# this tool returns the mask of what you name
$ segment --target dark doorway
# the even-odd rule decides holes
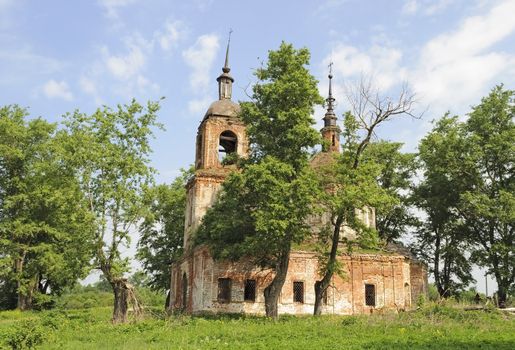
[[[188,284],[187,277],[186,273],[183,273],[182,280],[182,309],[183,311],[186,310],[187,304],[188,288]]]

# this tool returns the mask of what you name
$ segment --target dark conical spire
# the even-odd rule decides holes
[[[232,83],[235,81],[229,73],[230,72],[229,61],[229,52],[232,29],[229,32],[229,36],[226,49],[225,62],[221,72],[223,72],[217,79],[219,86],[219,100],[227,99],[231,99],[232,91]]]
[[[323,119],[324,119],[324,125],[325,127],[332,126],[336,126],[336,116],[334,112],[334,105],[335,99],[332,95],[332,79],[333,77],[332,72],[332,68],[333,64],[332,61],[329,65],[329,76],[328,74],[329,82],[329,87],[328,98],[326,99],[327,105],[327,111]]]
[[[229,32],[229,36],[226,49],[225,63],[223,69],[222,67],[222,71],[225,73],[229,73],[230,72],[229,61],[229,52],[232,29]]]

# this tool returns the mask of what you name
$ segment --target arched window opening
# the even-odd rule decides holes
[[[335,135],[332,135],[332,146],[335,146]]]
[[[185,310],[187,306],[188,284],[187,286],[187,277],[186,273],[183,273],[182,280],[182,309]]]
[[[233,154],[231,153],[236,153],[237,149],[237,136],[231,131],[226,130],[228,131],[225,131],[220,134],[219,143],[219,148],[218,157],[220,162],[228,155]]]
[[[202,166],[202,135],[200,132],[197,136],[196,145],[196,167],[199,168]]]

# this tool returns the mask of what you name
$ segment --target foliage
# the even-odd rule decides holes
[[[45,331],[41,323],[33,320],[24,320],[15,326],[7,336],[7,345],[11,347],[11,349],[15,350],[34,349],[45,341]]]
[[[56,300],[55,309],[60,310],[87,309],[101,307],[112,307],[113,303],[113,293],[108,290],[101,284],[95,283],[96,284],[84,286],[78,285],[66,291]],[[141,286],[136,286],[135,291],[141,304],[145,307],[160,307],[161,309],[164,303],[165,295],[161,292],[157,292],[147,287]]]
[[[125,317],[126,293],[130,288],[123,277],[128,268],[128,261],[121,256],[121,248],[129,244],[130,238],[129,233],[148,210],[143,196],[144,190],[152,184],[154,171],[149,165],[150,139],[153,135],[153,128],[161,126],[156,121],[156,114],[160,108],[158,102],[149,102],[145,108],[133,100],[129,105],[120,105],[114,110],[106,106],[90,115],[77,112],[65,116],[65,129],[70,141],[67,145],[67,162],[74,168],[82,190],[88,198],[90,212],[95,217],[94,228],[95,251],[94,258],[95,266],[102,271],[104,277],[111,285],[115,294],[121,299],[115,299],[114,321],[123,321]]]
[[[56,126],[38,118],[26,121],[27,111],[17,106],[7,106],[0,109],[0,251],[0,283],[6,294],[12,296],[17,293],[18,307],[22,309],[31,307],[34,296],[39,292],[41,301],[47,293],[57,294],[86,274],[92,251],[90,229],[91,217],[88,212],[86,199],[81,191],[72,171],[63,161],[63,148],[67,140],[62,134],[56,132]],[[13,307],[13,299],[3,301],[2,307]]]
[[[467,190],[461,194],[460,214],[465,221],[472,247],[472,260],[482,266],[487,267],[489,273],[493,275],[498,285],[498,294],[501,305],[505,304],[509,292],[515,285],[515,179],[514,174],[515,152],[515,91],[505,89],[501,86],[496,86],[488,96],[482,99],[480,104],[473,108],[464,126],[467,149],[464,160],[464,165],[466,169]]]
[[[435,284],[441,296],[446,297],[455,294],[468,285],[473,279],[471,273],[471,265],[466,255],[468,247],[463,223],[458,214],[457,209],[459,205],[460,197],[466,186],[463,170],[463,155],[466,151],[467,146],[463,138],[463,130],[457,116],[452,117],[447,114],[441,119],[435,123],[435,127],[421,142],[419,146],[419,156],[423,171],[424,179],[414,190],[414,200],[418,208],[424,211],[427,218],[414,235],[417,241],[415,248],[417,255],[429,265],[429,272],[435,276]]]
[[[199,349],[237,348],[242,349],[284,349],[303,348],[307,349],[330,348],[361,349],[479,349],[491,348],[512,349],[515,342],[515,320],[496,312],[464,311],[453,306],[429,303],[416,312],[376,315],[304,317],[281,316],[277,322],[271,323],[265,317],[234,315],[223,315],[199,317],[188,317],[180,316],[167,319],[157,315],[136,323],[114,326],[109,323],[109,308],[100,308],[81,310],[67,310],[58,314],[53,312],[26,313],[20,316],[9,312],[0,312],[0,347],[7,348],[7,337],[1,336],[19,328],[29,318],[36,328],[45,328],[43,343],[37,347],[43,349]],[[59,321],[52,323],[51,318]]]
[[[498,86],[474,108],[465,122],[460,122],[458,118],[446,116],[437,122],[432,132],[420,144],[420,157],[424,165],[424,180],[417,190],[418,204],[429,216],[423,228],[418,234],[420,250],[431,263],[440,294],[445,295],[450,291],[462,289],[472,280],[470,273],[470,263],[474,262],[486,268],[496,279],[500,304],[504,304],[515,281],[515,230],[513,226],[515,219],[515,186],[513,167],[515,156],[515,127],[513,119],[515,112],[515,92]],[[469,262],[468,253],[472,256]]]
[[[306,66],[309,64],[310,54],[307,48],[295,49],[292,45],[282,42],[278,51],[269,51],[268,62],[254,73],[259,80],[253,87],[252,102],[241,102],[241,117],[246,125],[251,148],[251,158],[256,162],[267,156],[272,156],[278,160],[292,166],[296,172],[305,166],[309,155],[307,149],[320,143],[320,134],[312,127],[315,123],[312,117],[314,106],[323,102],[317,87],[317,81],[309,72]]]
[[[165,290],[169,288],[170,280],[170,264],[178,259],[182,254],[186,200],[186,183],[192,175],[193,170],[183,171],[170,185],[162,184],[148,189],[145,195],[146,206],[148,210],[139,229],[141,235],[136,256],[142,263],[145,271],[149,276],[148,284],[158,290]]]
[[[272,157],[268,157],[255,164],[249,164],[244,167],[242,172],[236,172],[230,175],[224,183],[220,197],[215,206],[207,212],[198,235],[199,242],[208,242],[215,258],[235,260],[245,256],[251,257],[255,263],[263,267],[273,267],[282,256],[285,244],[302,242],[310,231],[309,226],[301,219],[306,217],[311,211],[310,207],[316,198],[316,182],[307,168],[296,175],[292,167]]]
[[[322,294],[327,290],[333,274],[341,274],[341,267],[337,258],[340,253],[341,242],[346,242],[348,251],[357,246],[364,248],[376,248],[379,242],[379,238],[373,224],[364,220],[368,215],[359,215],[364,212],[370,212],[374,207],[381,212],[385,208],[393,208],[399,204],[399,200],[393,188],[381,187],[379,180],[381,176],[393,178],[382,170],[387,168],[388,163],[383,160],[379,160],[381,153],[375,149],[367,152],[368,145],[359,135],[359,124],[354,115],[348,112],[345,116],[344,142],[342,146],[342,152],[334,155],[333,161],[319,167],[318,171],[320,182],[320,186],[323,191],[321,198],[323,210],[328,213],[328,218],[319,232],[318,239],[320,247],[319,262],[322,279],[314,285],[316,296],[314,314],[319,315],[321,311]],[[347,236],[350,232],[355,233],[355,238],[349,240]]]
[[[366,150],[367,156],[375,160],[380,165],[381,170],[377,178],[379,185],[392,197],[397,199],[388,205],[376,208],[376,228],[380,238],[387,242],[393,242],[406,235],[415,227],[419,226],[419,221],[413,213],[411,191],[414,186],[413,179],[418,167],[414,153],[406,153],[400,152],[403,144],[399,143],[384,141],[379,141],[370,143]]]

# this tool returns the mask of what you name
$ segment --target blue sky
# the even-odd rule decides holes
[[[385,94],[394,93],[401,83],[407,82],[419,100],[418,110],[425,112],[422,120],[402,119],[386,125],[379,133],[382,138],[405,142],[405,150],[414,150],[419,140],[430,128],[430,121],[441,116],[446,110],[463,115],[496,84],[503,83],[510,88],[515,88],[515,0],[406,0],[238,1],[194,0],[189,1],[141,0],[0,0],[0,105],[13,104],[30,107],[31,116],[42,116],[52,121],[59,121],[62,114],[77,109],[90,113],[103,103],[112,106],[130,101],[133,96],[140,102],[165,96],[159,118],[167,129],[156,134],[152,164],[159,171],[158,182],[171,181],[182,167],[186,167],[193,162],[196,130],[208,106],[217,96],[216,77],[220,74],[229,28],[234,30],[231,44],[230,63],[235,83],[233,100],[246,100],[245,90],[254,80],[252,72],[266,56],[268,50],[277,48],[282,40],[309,48],[312,54],[311,71],[320,81],[321,92],[325,95],[327,88],[327,64],[333,60],[338,116],[346,110],[344,89],[363,73],[371,75]],[[319,124],[324,112],[318,109],[315,116]]]

